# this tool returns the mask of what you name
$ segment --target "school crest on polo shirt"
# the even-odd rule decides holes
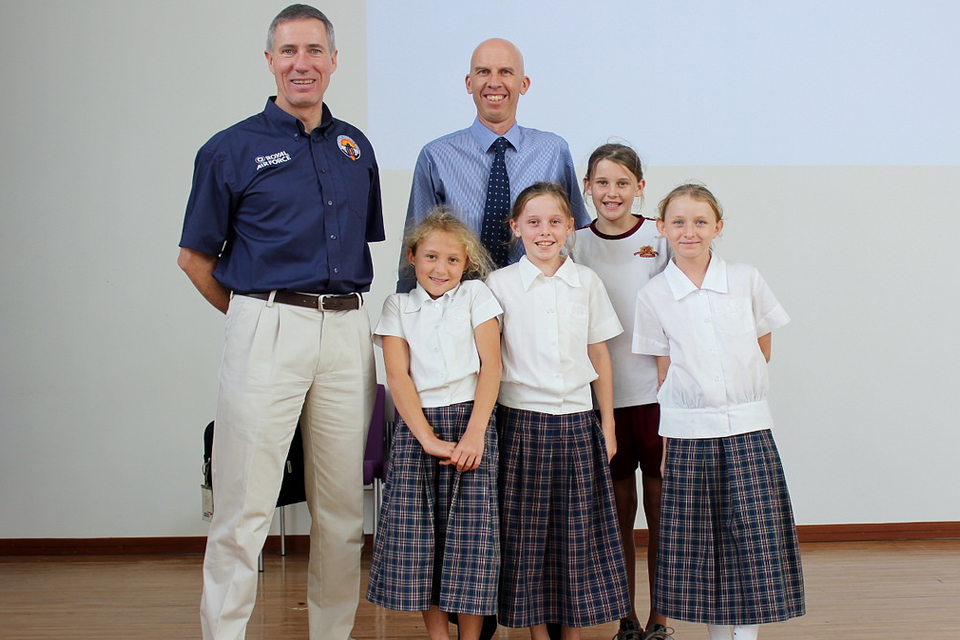
[[[642,258],[654,258],[658,256],[659,252],[655,250],[653,246],[649,245],[645,245],[640,247],[638,251],[633,254]]]
[[[347,156],[350,160],[355,161],[360,158],[361,152],[356,142],[350,137],[346,135],[340,135],[337,139],[337,143],[342,153]]]

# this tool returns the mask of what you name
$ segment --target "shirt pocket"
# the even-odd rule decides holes
[[[342,168],[341,172],[344,190],[348,199],[348,209],[359,224],[364,225],[370,209],[369,202],[373,171],[371,166],[361,160]]]
[[[739,336],[756,333],[756,325],[751,304],[749,299],[741,298],[722,300],[717,302],[714,309],[717,327],[721,334]]]
[[[445,312],[441,328],[443,334],[456,340],[473,341],[473,337],[474,330],[471,321],[469,309],[463,308],[450,309]]]
[[[576,336],[578,341],[582,338],[584,344],[586,344],[589,325],[589,306],[581,304],[572,303],[568,305],[568,309],[566,314],[567,328],[573,336]]]

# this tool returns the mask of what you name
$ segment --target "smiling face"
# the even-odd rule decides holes
[[[681,262],[705,266],[709,261],[709,252],[711,244],[723,228],[723,221],[718,219],[716,213],[708,202],[696,199],[688,195],[682,195],[671,200],[664,211],[663,219],[657,221],[657,229],[668,241],[674,252],[678,266]]]
[[[568,238],[574,231],[574,220],[562,210],[554,196],[549,194],[535,196],[527,201],[519,215],[509,222],[514,235],[522,240],[527,258],[545,274],[551,277],[562,264],[561,252]]]
[[[417,244],[415,251],[408,249],[408,261],[413,265],[417,281],[426,292],[435,300],[458,285],[468,264],[465,245],[454,233],[438,230],[430,233]]]
[[[331,77],[337,66],[337,52],[330,49],[325,25],[318,19],[297,19],[279,23],[276,27],[273,39],[273,50],[265,52],[269,69],[275,77],[277,88],[276,106],[301,120],[308,132],[320,123],[323,98]]]
[[[522,54],[511,42],[499,39],[491,39],[480,44],[474,52],[471,61],[470,71],[466,78],[466,89],[473,97],[477,110],[478,117],[483,124],[499,135],[506,133],[515,122],[519,96],[525,94],[531,81],[524,74]]]
[[[620,163],[605,159],[597,162],[590,177],[584,179],[585,193],[591,197],[598,214],[597,227],[600,232],[609,235],[619,235],[632,229],[638,220],[631,214],[631,208],[635,198],[642,193],[646,181],[638,180],[633,173]]]

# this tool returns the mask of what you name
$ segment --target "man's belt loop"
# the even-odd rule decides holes
[[[269,293],[269,297],[267,299],[266,307],[271,308],[274,306],[275,299],[277,292],[278,291],[274,290]]]

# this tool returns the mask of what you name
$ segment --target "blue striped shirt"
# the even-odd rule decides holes
[[[416,163],[405,225],[405,231],[420,222],[433,207],[442,204],[452,206],[463,221],[480,236],[488,179],[494,156],[491,146],[499,136],[476,119],[471,127],[441,137],[424,146]],[[555,134],[519,126],[515,123],[504,136],[511,143],[506,152],[505,161],[509,178],[512,203],[523,189],[538,181],[558,182],[568,192],[576,227],[588,225],[592,220],[586,211],[569,148],[565,140]],[[397,292],[408,292],[417,284],[406,257],[406,249],[401,249],[400,274],[397,285]],[[511,248],[510,263],[516,262],[524,252],[521,242]]]

